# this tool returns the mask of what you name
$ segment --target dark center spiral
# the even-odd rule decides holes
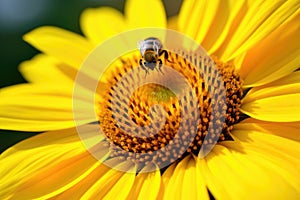
[[[211,86],[206,83],[188,60],[175,53],[169,52],[169,61],[165,60],[164,63],[181,73],[186,80],[190,83],[197,98],[197,102],[193,101],[189,93],[184,96],[184,101],[177,99],[173,91],[161,85],[152,83],[144,85],[136,89],[128,100],[123,94],[129,87],[134,87],[134,85],[141,77],[132,76],[122,82],[119,92],[115,91],[114,87],[128,71],[138,66],[139,59],[136,55],[124,60],[123,58],[121,66],[117,67],[110,71],[107,77],[106,89],[101,91],[103,99],[98,103],[99,107],[98,114],[101,128],[106,136],[108,145],[111,150],[111,157],[118,157],[121,159],[126,159],[145,164],[152,162],[160,166],[163,162],[172,162],[189,153],[197,155],[204,143],[210,143],[215,139],[219,141],[230,140],[230,132],[240,116],[239,108],[241,104],[243,92],[241,87],[242,83],[232,64],[228,63],[222,63],[214,57],[214,61],[217,68],[209,68],[209,65],[203,67],[212,74],[220,74],[223,80],[211,80],[214,84]],[[223,123],[220,127],[212,132],[208,141],[204,139],[208,134],[208,129],[214,119],[215,116],[222,115],[222,110],[218,113],[212,113],[212,99],[208,87],[215,87],[215,91],[214,95],[218,98],[221,93],[217,88],[223,83],[226,91],[226,107],[224,107],[225,118],[224,122],[218,121],[214,123]],[[152,107],[159,103],[163,108],[165,112],[165,121],[163,127],[158,127],[159,123],[151,123],[154,118],[160,118],[163,114],[151,112]],[[196,105],[200,112],[196,120],[191,117],[194,113],[189,113],[181,112],[181,109],[185,110],[185,106]],[[141,132],[137,129],[133,131],[130,124],[125,116],[129,116],[130,120],[139,127],[148,127],[147,132]],[[174,148],[167,151],[161,151],[155,155],[154,152],[163,148],[170,144]],[[190,129],[191,124],[196,124],[197,128],[196,132]],[[178,135],[179,126],[183,126],[181,135]],[[116,103],[112,102],[113,96],[119,100]],[[166,79],[173,79],[167,75],[162,76]],[[185,145],[187,144],[187,148],[181,148]],[[128,155],[123,153],[128,151]],[[112,109],[113,105],[117,108]],[[213,75],[211,79],[215,79]],[[154,71],[152,73],[159,73]]]

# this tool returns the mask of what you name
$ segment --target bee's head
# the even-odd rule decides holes
[[[153,62],[151,61],[156,60],[156,53],[154,51],[150,50],[146,51],[144,54],[144,58],[146,62]]]

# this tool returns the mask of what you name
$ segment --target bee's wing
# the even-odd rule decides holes
[[[140,49],[144,46],[144,42],[145,41],[141,40],[137,42],[137,46],[139,50]]]
[[[158,54],[160,47],[158,42],[156,41],[154,41],[153,44],[154,51]]]
[[[141,55],[143,55],[145,51],[144,40],[141,40],[137,42],[137,46],[140,51]]]

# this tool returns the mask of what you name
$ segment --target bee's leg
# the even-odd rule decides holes
[[[158,70],[163,74],[164,74],[161,69],[161,68],[163,64],[161,59],[158,59],[159,63],[158,66]]]
[[[157,61],[154,61],[155,65],[154,70],[155,68],[157,72],[158,71],[159,72],[158,66],[159,68],[160,64],[159,62],[159,65]],[[159,58],[158,61],[160,60]]]
[[[148,72],[149,71],[145,70],[145,79],[147,76]]]
[[[143,59],[140,59],[139,62],[140,67],[144,70],[146,70],[146,68],[143,63]]]
[[[160,55],[164,54],[164,59],[171,63],[174,63],[168,59],[169,57],[169,55],[167,51],[166,50],[162,50],[159,52],[159,56],[162,56]]]
[[[144,71],[145,69],[146,74],[145,72],[145,78],[148,73],[148,71],[143,62],[143,59],[140,59],[139,62],[140,66]]]
[[[166,50],[162,50],[159,52],[159,56],[163,55],[164,53],[164,58],[167,59],[168,59],[168,52]]]

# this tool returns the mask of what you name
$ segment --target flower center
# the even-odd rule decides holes
[[[101,128],[107,139],[108,146],[112,150],[111,157],[118,156],[123,159],[130,159],[144,163],[153,162],[158,165],[164,162],[172,162],[190,153],[197,155],[202,147],[205,143],[212,143],[214,136],[217,141],[231,140],[230,133],[235,123],[239,120],[240,114],[239,109],[241,102],[243,92],[241,87],[242,83],[232,64],[220,62],[217,58],[213,58],[217,67],[210,69],[208,64],[208,71],[213,74],[220,74],[223,80],[215,83],[216,95],[219,95],[218,90],[218,84],[224,84],[226,91],[226,108],[224,108],[225,118],[222,127],[212,132],[214,133],[208,133],[208,129],[214,116],[220,115],[223,113],[212,113],[212,100],[209,91],[209,86],[199,75],[192,64],[186,59],[170,51],[168,60],[163,60],[164,63],[179,72],[190,84],[197,98],[197,103],[190,98],[190,94],[186,94],[183,98],[184,102],[178,99],[173,91],[166,87],[155,83],[148,83],[136,88],[128,99],[125,94],[129,88],[135,88],[135,84],[145,76],[145,72],[142,70],[140,76],[131,75],[123,81],[122,77],[132,69],[139,66],[139,57],[134,55],[126,59],[122,59],[121,66],[113,67],[107,74],[105,83],[106,87],[101,89],[101,94],[102,98],[98,104],[99,108],[98,114]],[[180,112],[194,103],[200,111],[196,121],[192,116],[195,113],[190,113]],[[169,75],[154,70],[149,73],[154,73],[167,81],[171,81],[175,86],[179,85],[174,78]],[[163,148],[171,144],[176,148],[169,151],[162,151],[154,156],[149,156],[154,152]],[[190,129],[191,124],[196,124],[197,128],[196,132]],[[120,90],[116,91],[115,87],[118,82],[121,82]],[[163,124],[157,122],[153,123],[157,119],[166,120]],[[163,109],[164,113],[155,107],[158,103]],[[211,134],[210,140],[204,140],[208,134]],[[178,133],[181,125],[183,131],[180,136]],[[188,148],[180,148],[185,145]],[[124,151],[130,153],[125,155]],[[192,140],[188,138],[192,136]]]

